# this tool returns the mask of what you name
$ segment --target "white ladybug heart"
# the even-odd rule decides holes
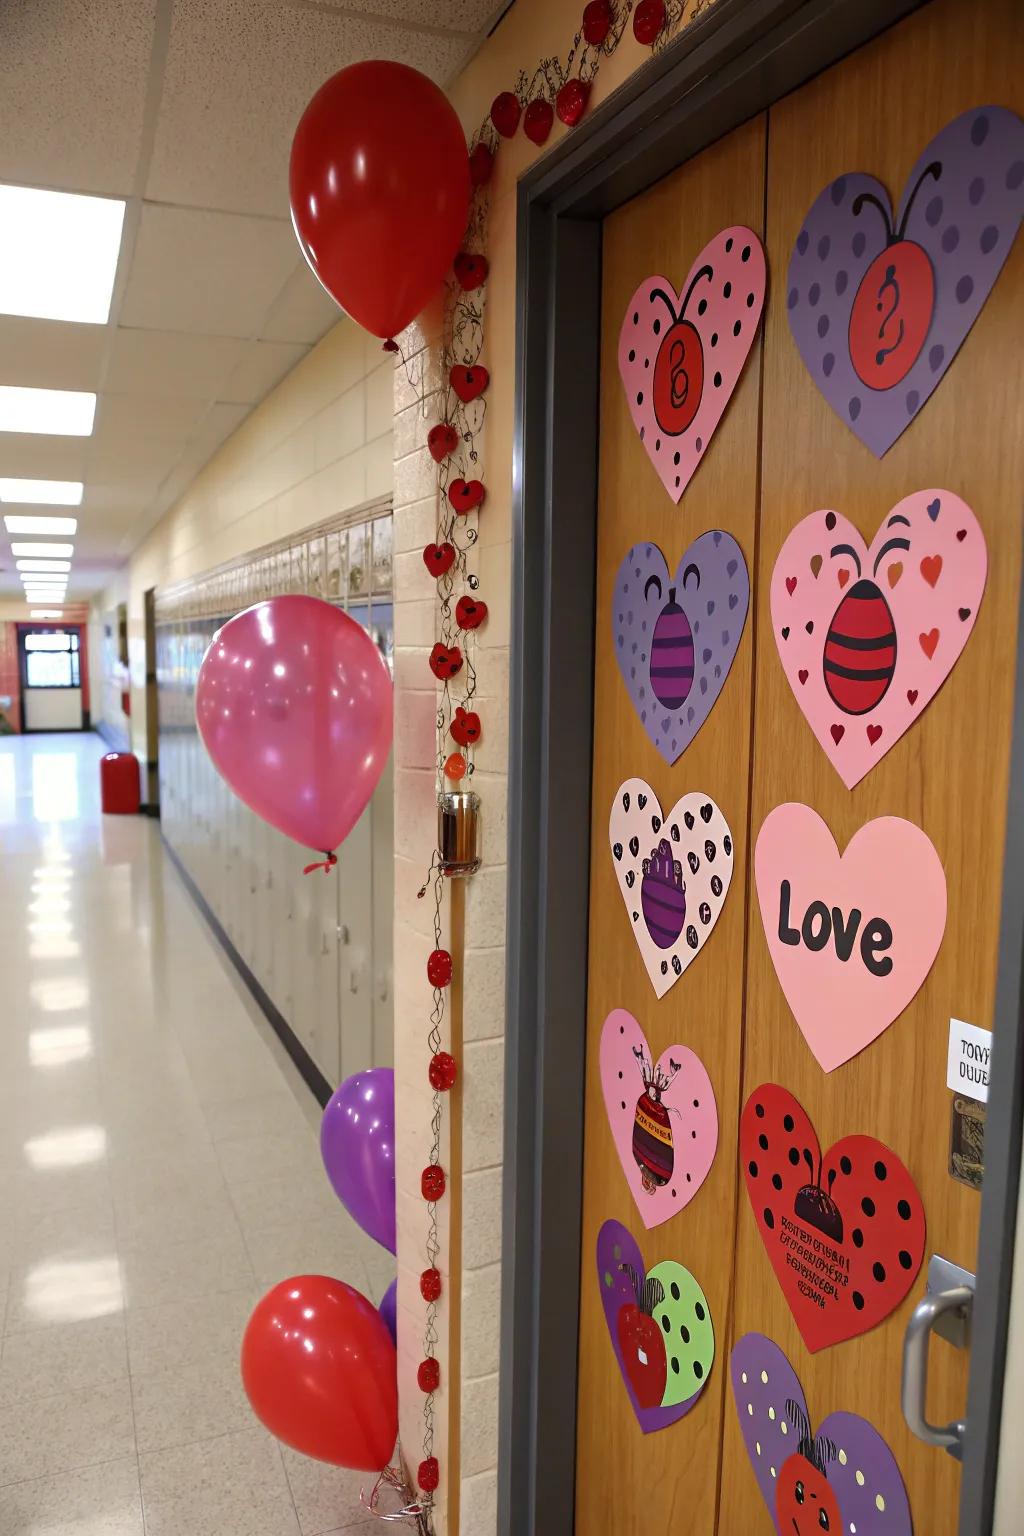
[[[729,889],[733,869],[734,849],[730,828],[712,798],[697,790],[681,796],[669,812],[664,814],[657,796],[643,778],[625,780],[616,793],[610,812],[609,840],[616,876],[640,953],[657,996],[663,996],[702,950],[716,924]]]

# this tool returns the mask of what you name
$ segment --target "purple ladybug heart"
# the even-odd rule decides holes
[[[749,604],[749,579],[742,551],[732,535],[713,529],[698,536],[683,553],[672,578],[661,550],[654,543],[639,543],[629,550],[616,575],[612,603],[613,643],[621,674],[645,731],[667,763],[672,764],[685,751],[707,719],[723,687],[740,642]],[[727,625],[707,622],[717,610],[728,615]]]
[[[855,1531],[861,1536],[913,1536],[913,1525],[905,1486],[894,1456],[874,1427],[860,1416],[846,1412],[832,1412],[814,1436],[801,1384],[782,1349],[762,1334],[749,1333],[736,1342],[730,1364],[734,1400],[741,1431],[755,1476],[779,1536],[792,1536],[793,1522],[787,1517],[793,1497],[809,1513],[817,1531],[816,1509],[840,1513],[842,1532]],[[836,1528],[832,1521],[821,1529]]]
[[[873,177],[857,172],[841,175],[820,193],[805,219],[792,252],[787,279],[787,304],[790,328],[807,369],[831,407],[879,459],[885,454],[937,387],[982,308],[1011,249],[1024,212],[1024,121],[1003,107],[981,105],[952,120],[930,142],[909,175],[896,219],[886,189]]]

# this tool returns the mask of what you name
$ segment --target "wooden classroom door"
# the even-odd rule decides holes
[[[849,223],[807,219],[824,188],[839,207],[851,172],[877,177],[899,210],[912,167],[944,125],[975,108],[1024,106],[1024,12],[1015,0],[985,0],[966,15],[954,0],[937,0],[707,150],[607,220],[604,237],[597,600],[576,1515],[580,1536],[836,1531],[909,1536],[894,1458],[917,1536],[955,1536],[959,1465],[910,1436],[899,1409],[903,1334],[935,1253],[974,1270],[980,1196],[950,1175],[951,1109],[945,1066],[950,1018],[993,1025],[1021,551],[1024,241],[1018,239],[950,366],[933,332],[925,354],[941,381],[924,404],[894,389],[909,424],[880,458],[850,429],[861,405],[827,398],[801,357],[789,322],[801,304],[815,308],[813,333],[828,335],[830,299],[865,274],[829,255],[830,228],[849,240]],[[734,225],[761,239],[768,267],[764,317],[721,420],[675,506],[676,441],[646,441],[700,383],[687,327],[712,284],[732,276],[729,327],[758,312],[757,250],[739,267]],[[974,251],[1002,237],[969,209],[1006,204],[984,177],[1020,187],[1024,165],[980,153],[991,124],[983,111],[964,121],[980,167],[927,173],[918,193],[936,253],[958,250],[957,194],[965,207],[963,272],[940,260],[937,278],[968,298]],[[949,621],[974,627],[945,684],[917,719],[895,647],[935,653],[937,623],[897,634],[891,653],[875,621],[898,608],[900,580],[977,582],[979,540],[988,557],[984,597],[953,601]],[[794,905],[828,855],[810,812],[821,817],[842,853],[864,824],[893,817],[865,835],[859,875],[878,908]],[[872,1042],[856,1003],[861,971],[884,978],[889,940],[900,967],[911,950],[925,980]],[[791,630],[804,648],[816,624],[816,671],[842,709],[824,723],[837,766],[816,739],[779,656]],[[964,1414],[968,1357],[939,1340],[932,1345],[930,1418],[943,1423]],[[879,744],[873,700],[887,676],[903,686],[911,713],[882,716],[894,742],[843,782],[839,742]],[[768,938],[795,955],[800,1027],[773,965]],[[814,239],[822,281],[787,282],[791,254]],[[718,388],[723,343],[703,330],[703,390]],[[789,544],[773,619],[772,578],[784,543],[815,512],[814,540]],[[884,263],[875,288],[886,304],[914,275]],[[753,850],[772,811],[791,804],[763,840],[762,919]],[[875,665],[836,649],[840,615]],[[780,1479],[787,1455],[801,1451],[806,1476]],[[637,347],[628,332],[644,302],[664,319],[637,323]],[[827,981],[844,945],[851,960],[840,985]],[[921,962],[930,935],[942,934],[931,968]],[[910,868],[910,894],[884,936]],[[804,593],[833,593],[821,615]],[[690,686],[698,724],[677,704]]]

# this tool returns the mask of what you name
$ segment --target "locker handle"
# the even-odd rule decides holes
[[[944,1291],[928,1294],[916,1307],[907,1326],[904,1343],[901,1398],[903,1415],[912,1433],[926,1444],[946,1450],[955,1460],[962,1461],[967,1424],[960,1419],[942,1427],[930,1424],[927,1417],[927,1385],[930,1337],[933,1331],[938,1331],[948,1338],[957,1334],[965,1346],[968,1336],[974,1293],[970,1286],[960,1285]]]

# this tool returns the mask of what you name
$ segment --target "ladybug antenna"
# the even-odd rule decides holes
[[[832,1168],[829,1172],[828,1177],[828,1192],[830,1196],[837,1176],[836,1168]]]
[[[699,590],[700,584],[700,571],[698,566],[694,563],[689,563],[683,573],[682,584],[685,591],[687,582],[692,572],[696,579],[696,589]]]
[[[826,1474],[826,1463],[838,1460],[838,1448],[831,1439],[819,1435],[814,1443],[814,1449],[816,1453],[816,1464],[821,1472]]]
[[[696,285],[702,278],[713,279],[713,268],[707,264],[699,269],[692,279],[682,303],[680,314],[684,316],[691,296]]]
[[[848,544],[839,544],[830,549],[830,559],[842,553],[850,556],[856,565],[858,577],[861,575],[861,564],[859,556],[855,548]]]
[[[653,303],[656,298],[660,298],[666,306],[674,324],[678,318],[675,309],[674,300],[670,295],[660,288],[652,289],[649,295],[649,302]],[[685,309],[685,300],[682,308]]]
[[[627,1275],[633,1290],[639,1310],[649,1316],[653,1314],[654,1309],[664,1301],[664,1288],[659,1280],[652,1278],[641,1281],[641,1276],[633,1266],[627,1262],[623,1262],[619,1267]]]
[[[802,1153],[803,1159],[807,1164],[810,1174],[812,1183],[816,1184],[814,1164],[809,1148],[804,1148]]]
[[[815,1443],[805,1408],[794,1399],[787,1399],[785,1405],[786,1416],[797,1434],[798,1440],[797,1453],[817,1467],[818,1465],[815,1453]],[[823,1472],[823,1466],[817,1469]]]
[[[858,195],[854,200],[852,206],[852,213],[854,217],[859,216],[865,204],[870,204],[876,207],[881,215],[886,233],[886,244],[894,243],[895,237],[891,220],[891,212],[874,194],[865,192]]]
[[[651,1074],[650,1067],[642,1047],[634,1047],[632,1053],[637,1062],[645,1088],[651,1085]]]
[[[898,549],[907,551],[911,548],[909,538],[895,537],[886,541],[881,548],[873,563],[873,575],[877,575],[879,565],[886,554]]]
[[[911,192],[906,202],[897,233],[897,239],[903,241],[910,213],[919,190],[927,178],[931,177],[937,182],[941,177],[943,164],[939,161],[933,161],[922,172]]]
[[[662,595],[662,584],[660,578],[655,574],[650,576],[645,584],[644,591],[645,601],[649,600],[650,591],[652,586],[656,586],[659,601]]]

